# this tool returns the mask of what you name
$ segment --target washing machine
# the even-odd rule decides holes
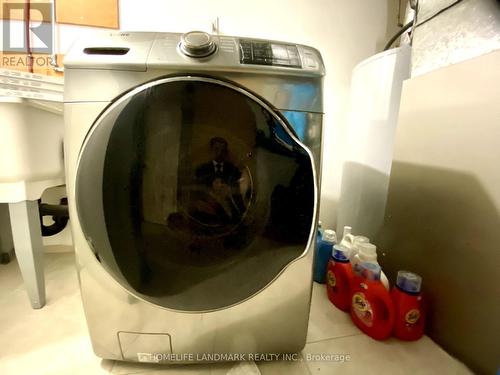
[[[170,33],[112,32],[76,42],[65,57],[65,157],[69,206],[83,306],[94,351],[98,357],[117,360],[152,362],[191,362],[238,359],[250,354],[298,352],[305,346],[310,306],[312,265],[318,209],[321,155],[323,62],[317,49],[302,45],[249,38],[215,36],[196,31],[183,34]]]

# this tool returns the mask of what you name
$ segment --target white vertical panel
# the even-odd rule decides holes
[[[384,226],[379,241],[387,253],[382,263],[388,275],[394,277],[398,269],[409,269],[421,275],[428,300],[433,302],[428,314],[428,334],[441,345],[466,363],[476,374],[498,374],[500,353],[498,343],[500,307],[499,269],[500,259],[500,73],[500,50],[410,79],[404,83],[394,149],[394,154]]]
[[[410,46],[404,45],[398,48],[380,53],[362,62],[354,69],[351,84],[351,96],[349,125],[345,150],[345,159],[339,205],[338,226],[339,231],[344,225],[351,225],[355,233],[373,236],[377,231],[383,219],[392,157],[393,146],[402,87],[402,82],[409,77],[411,50]]]

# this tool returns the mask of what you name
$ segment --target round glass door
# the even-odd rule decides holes
[[[129,291],[143,299],[163,307],[185,311],[206,311],[222,308],[242,301],[268,285],[285,266],[304,254],[313,224],[315,189],[312,160],[309,152],[296,140],[287,124],[262,101],[238,87],[215,79],[196,77],[167,78],[139,87],[116,100],[97,120],[89,133],[81,150],[77,171],[76,200],[80,222],[90,246],[105,269]]]

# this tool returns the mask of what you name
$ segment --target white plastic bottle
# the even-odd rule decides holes
[[[362,243],[368,243],[370,242],[369,238],[368,238],[364,236],[355,236],[353,240],[353,243],[350,256],[353,257],[358,253],[359,249],[359,245]]]
[[[348,226],[344,226],[342,239],[339,244],[350,250],[349,251],[348,253],[350,258],[351,255],[355,237],[351,232],[352,232],[352,227]]]
[[[358,243],[356,247],[358,252],[351,258],[351,262],[354,272],[357,273],[359,269],[359,265],[364,262],[376,264],[380,266],[378,263],[377,258],[376,245],[366,242],[362,243]],[[382,271],[380,276],[380,280],[386,289],[389,290],[389,282],[384,272]]]

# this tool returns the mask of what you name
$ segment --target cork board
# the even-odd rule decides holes
[[[108,28],[118,29],[119,25],[118,0],[56,0],[56,22],[61,23]]]
[[[55,0],[56,12],[56,21],[60,23],[117,29],[119,27],[119,23],[118,0]],[[20,20],[24,19],[24,0],[0,0],[0,18],[5,19]],[[30,16],[32,22],[38,22],[44,20],[50,20],[51,16],[50,11],[50,1],[46,0],[31,0],[30,5],[31,9]]]

